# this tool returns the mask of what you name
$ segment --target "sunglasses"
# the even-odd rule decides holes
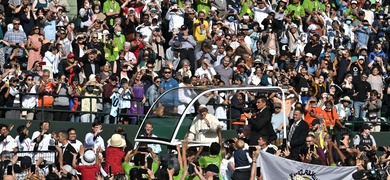
[[[157,81],[154,83],[161,83],[161,81]]]
[[[31,81],[34,79],[29,78],[26,80]]]
[[[170,74],[172,72],[164,72],[164,74]]]
[[[98,39],[98,37],[92,37],[92,39]]]
[[[13,25],[20,25],[20,23],[13,23]]]

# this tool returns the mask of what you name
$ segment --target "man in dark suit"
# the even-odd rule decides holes
[[[59,137],[59,143],[61,143],[62,155],[62,157],[60,152],[59,158],[59,163],[61,167],[65,165],[69,165],[72,166],[73,158],[73,153],[77,154],[77,152],[73,146],[68,142],[69,135],[67,131],[63,130],[64,131],[60,131],[58,135]]]
[[[295,109],[293,113],[293,120],[290,121],[290,128],[287,139],[287,144],[289,145],[292,158],[293,157],[299,157],[300,149],[307,149],[306,146],[306,138],[309,132],[309,127],[307,123],[307,122],[302,119],[303,114],[303,110],[301,109]]]
[[[89,78],[89,76],[92,74],[99,74],[100,72],[100,67],[104,65],[106,62],[102,56],[102,54],[99,50],[95,49],[89,49],[87,50],[86,50],[84,55],[80,60],[83,64],[83,69],[88,82]]]
[[[245,111],[244,114],[247,118],[249,125],[251,125],[251,129],[249,143],[251,145],[257,145],[258,143],[258,139],[263,135],[270,136],[270,130],[274,131],[273,130],[271,122],[272,112],[271,114],[270,109],[266,104],[267,99],[264,97],[259,97],[256,102],[256,106],[258,110],[259,111],[255,113],[254,112],[253,117],[251,112],[246,113]]]

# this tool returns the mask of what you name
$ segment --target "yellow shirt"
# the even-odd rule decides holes
[[[207,35],[206,33],[209,27],[209,25],[207,21],[205,20],[203,21],[204,27],[205,25],[204,29],[200,27],[202,26],[200,25],[199,25],[195,27],[195,24],[201,23],[200,22],[197,18],[196,21],[195,19],[193,23],[194,25],[194,33],[193,35],[197,43],[198,42],[202,42],[206,39]]]

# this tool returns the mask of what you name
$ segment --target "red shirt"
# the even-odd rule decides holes
[[[122,149],[122,148],[111,147],[107,147],[105,152],[106,158],[105,157],[106,164],[104,168],[104,169],[108,174],[108,166],[111,166],[112,174],[115,175],[119,173],[123,173],[124,171],[122,167],[123,159],[125,157],[125,153]]]
[[[100,170],[100,169],[99,165],[95,164],[93,165],[88,166],[86,165],[80,165],[76,166],[76,170],[82,174],[81,180],[95,180],[96,172],[97,174]]]

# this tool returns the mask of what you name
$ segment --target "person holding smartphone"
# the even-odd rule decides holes
[[[305,154],[300,154],[300,157],[303,162],[305,162],[313,164],[326,165],[326,158],[323,150],[318,143],[318,141],[315,141],[315,136],[311,134],[310,134],[306,137],[306,141],[307,153]]]

